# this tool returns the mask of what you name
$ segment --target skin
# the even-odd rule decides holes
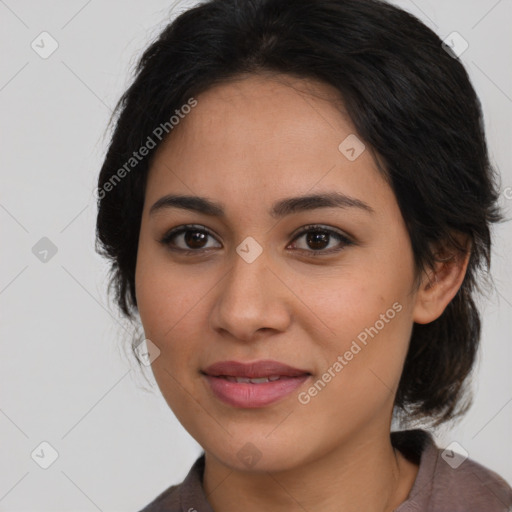
[[[391,511],[406,499],[417,474],[418,467],[393,450],[389,436],[393,403],[414,322],[429,323],[439,316],[461,285],[468,259],[455,258],[424,274],[418,287],[409,237],[393,192],[377,168],[374,157],[368,149],[352,162],[337,148],[347,136],[356,133],[334,89],[326,84],[284,76],[250,75],[212,88],[197,97],[198,103],[158,149],[150,166],[141,225],[136,272],[137,303],[145,334],[161,351],[151,366],[163,396],[180,422],[205,450],[206,461],[203,485],[215,512],[235,512],[243,502],[245,511]],[[225,405],[214,396],[199,371],[216,361],[235,360],[247,362],[270,358],[314,374],[299,389],[274,404],[254,410]],[[309,389],[361,333],[397,302],[403,308],[307,405],[298,402],[298,394]],[[276,219],[268,213],[274,202],[287,197],[336,191],[368,203],[374,213],[353,207],[312,209]],[[223,205],[225,218],[174,208],[149,214],[150,207],[163,196],[171,193],[206,197]],[[186,256],[159,242],[171,228],[186,224],[198,224],[213,234],[191,249],[181,234],[174,238],[174,247],[200,251]],[[294,235],[307,224],[317,224],[344,233],[353,243],[345,246],[332,236],[325,243],[324,255],[315,255],[306,235]],[[250,264],[240,257],[235,248],[249,235],[257,241],[264,251]],[[236,456],[246,443],[261,457],[251,468]]]

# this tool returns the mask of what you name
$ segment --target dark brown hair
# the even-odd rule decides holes
[[[98,182],[97,250],[111,261],[110,287],[123,314],[130,319],[136,311],[135,270],[141,217],[150,158],[141,159],[119,179],[119,172],[160,125],[169,127],[169,118],[187,101],[216,84],[249,73],[272,72],[317,80],[332,85],[339,91],[358,134],[384,163],[383,172],[393,189],[410,236],[418,275],[437,261],[434,246],[437,241],[461,251],[452,233],[460,233],[470,238],[472,249],[465,278],[457,294],[438,319],[426,325],[414,324],[409,349],[395,401],[396,411],[410,418],[428,418],[438,424],[462,414],[470,403],[465,384],[475,362],[482,324],[473,298],[476,288],[490,264],[491,237],[490,224],[501,219],[495,173],[489,163],[480,104],[462,63],[444,47],[438,36],[416,18],[402,10],[378,0],[210,0],[186,11],[174,20],[145,51],[138,64],[135,79],[117,104],[115,127]]]

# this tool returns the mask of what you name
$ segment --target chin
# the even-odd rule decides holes
[[[288,437],[287,442],[283,439],[276,436],[274,439],[265,438],[265,435],[255,436],[239,434],[231,436],[229,442],[219,443],[200,443],[208,453],[230,469],[245,472],[277,472],[289,470],[301,464],[306,454],[297,450],[297,446],[302,446],[303,442]]]

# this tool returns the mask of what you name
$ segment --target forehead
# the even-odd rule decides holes
[[[338,109],[343,110],[343,102],[339,91],[331,85],[321,81],[308,78],[301,78],[290,75],[268,72],[263,72],[252,74],[241,74],[213,86],[204,91],[200,96],[201,100],[211,108],[242,105],[248,102],[252,103],[262,101],[269,104],[284,103],[289,106],[298,102],[303,107],[307,106],[302,102],[309,102],[311,108],[311,99],[324,102],[327,108],[336,103]],[[345,120],[349,121],[348,115]]]
[[[183,118],[157,150],[149,171],[147,193],[154,196],[158,192],[178,192],[212,196],[227,201],[242,198],[253,205],[267,197],[280,197],[303,194],[316,188],[324,190],[337,189],[341,192],[353,195],[366,189],[366,197],[384,184],[370,151],[365,151],[355,160],[349,160],[339,147],[348,137],[357,137],[354,126],[346,113],[339,92],[331,86],[323,83],[281,75],[275,76],[251,75],[212,87],[197,97],[197,105]]]
[[[285,145],[307,141],[325,139],[326,131],[331,133],[323,148],[333,141],[329,150],[338,151],[336,142],[343,133],[354,133],[355,129],[345,111],[339,94],[331,85],[284,75],[246,75],[211,87],[197,97],[197,106],[181,119],[158,149],[155,161],[164,160],[173,154],[191,160],[196,156],[202,159],[207,152],[231,156],[232,149],[254,149],[255,153],[245,157],[256,157],[256,151],[262,159],[268,154],[275,158],[275,148],[293,149]],[[290,159],[301,150],[300,145],[294,151],[290,151],[285,157]],[[189,151],[193,146],[196,151]]]

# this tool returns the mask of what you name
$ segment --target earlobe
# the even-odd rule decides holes
[[[449,252],[444,248],[437,252],[435,267],[424,272],[421,284],[417,290],[416,301],[413,314],[413,321],[420,324],[427,324],[437,319],[443,312],[450,302],[455,296],[463,282],[466,272],[471,252],[469,243],[466,239],[465,252],[452,249]]]

